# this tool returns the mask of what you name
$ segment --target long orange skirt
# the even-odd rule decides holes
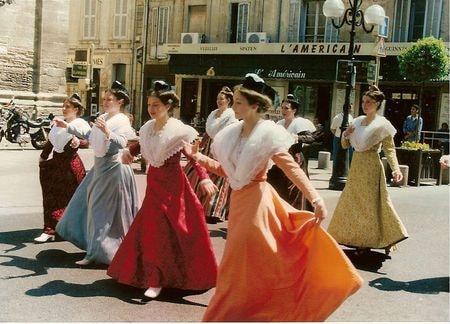
[[[252,183],[240,190],[232,191],[227,240],[223,257],[219,269],[216,291],[203,317],[203,321],[323,321],[338,308],[345,299],[359,289],[362,283],[362,278],[331,236],[314,220],[314,215],[310,212],[296,210],[279,197],[271,185],[264,181]]]

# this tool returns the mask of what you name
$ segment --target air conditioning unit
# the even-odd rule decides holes
[[[266,32],[248,32],[247,35],[247,40],[246,38],[247,43],[267,43],[268,41]]]
[[[201,43],[201,37],[200,33],[181,33],[181,43],[186,44],[192,44]]]

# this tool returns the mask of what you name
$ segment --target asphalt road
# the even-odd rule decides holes
[[[142,301],[143,290],[117,284],[106,275],[105,267],[81,268],[73,263],[85,254],[68,242],[55,242],[44,244],[34,244],[32,239],[40,234],[42,225],[42,205],[37,163],[40,152],[29,147],[23,150],[14,144],[5,145],[2,141],[0,150],[0,321],[15,322],[98,322],[182,322],[200,321],[214,290],[203,292],[164,291],[159,299],[148,302]],[[411,237],[399,244],[397,251],[391,252],[391,259],[385,259],[380,251],[373,251],[368,258],[352,259],[365,281],[363,287],[343,304],[327,321],[334,322],[398,321],[429,322],[449,322],[449,185],[396,188],[389,188],[392,199]],[[310,161],[311,178],[324,197],[331,215],[341,192],[327,190],[330,171],[316,169],[317,161]],[[223,252],[227,222],[209,226],[214,249],[219,260]],[[137,180],[142,199],[145,187],[145,175],[138,172],[139,166],[135,164]],[[81,154],[87,168],[92,165],[92,150],[82,150]],[[330,219],[323,222],[325,229]]]

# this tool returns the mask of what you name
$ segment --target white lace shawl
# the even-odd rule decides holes
[[[234,123],[238,121],[235,117],[235,114],[232,108],[227,108],[227,109],[223,111],[220,117],[216,118],[217,109],[211,112],[208,117],[206,123],[206,132],[209,136],[209,137],[213,139],[218,132],[222,129],[230,124]]]
[[[381,142],[388,136],[394,136],[397,132],[393,125],[383,116],[376,115],[375,119],[367,126],[362,126],[361,123],[365,118],[367,116],[363,115],[358,117],[353,120],[352,125],[356,128],[353,132],[349,137],[350,142],[353,147],[357,151],[361,152],[369,150],[375,145]]]
[[[297,134],[302,131],[308,131],[312,132],[316,131],[316,128],[313,123],[309,120],[305,118],[301,117],[296,117],[298,118],[294,118],[287,128],[286,127],[287,131],[293,134]],[[285,119],[283,119],[279,121],[278,120],[277,124],[282,126],[285,127]]]
[[[178,152],[183,148],[183,141],[191,142],[198,136],[198,132],[193,127],[189,126],[174,118],[169,118],[163,129],[157,132],[154,131],[155,120],[151,120],[145,123],[141,128],[139,132],[140,138],[141,153],[148,163],[154,167],[160,167],[164,165],[165,161]]]
[[[222,166],[229,179],[231,188],[235,190],[239,190],[248,184],[265,166],[267,169],[274,164],[270,159],[274,155],[281,152],[287,151],[294,142],[293,137],[282,127],[276,124],[272,121],[261,121],[255,126],[247,140],[243,145],[241,153],[233,154],[234,150],[240,147],[241,137],[243,122],[234,123],[226,127],[217,134],[211,147],[213,154]]]
[[[54,126],[50,131],[48,136],[49,140],[53,146],[54,151],[58,153],[64,152],[64,148],[67,144],[75,136],[67,132],[68,129]],[[80,134],[86,134],[89,132],[90,128],[89,124],[85,120],[81,118],[76,118],[68,124]]]
[[[128,117],[122,113],[119,113],[108,119],[108,114],[106,113],[99,116],[99,118],[103,118],[106,120],[106,124],[110,132],[118,136],[123,136],[129,139],[133,138],[135,134],[131,126],[130,121]],[[95,157],[104,157],[110,146],[111,140],[106,138],[105,134],[97,127],[93,126],[90,134],[89,141],[90,147],[92,147],[94,151]]]

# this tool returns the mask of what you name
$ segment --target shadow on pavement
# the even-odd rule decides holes
[[[130,304],[139,304],[143,305],[152,300],[144,297],[144,289],[129,286],[118,283],[112,279],[101,279],[89,284],[82,284],[68,283],[62,280],[57,280],[51,281],[37,288],[28,290],[25,294],[28,296],[36,297],[51,296],[59,294],[77,298],[88,297],[97,297],[101,296],[108,297],[113,297]],[[156,300],[166,302],[206,307],[206,305],[186,300],[183,297],[190,295],[202,294],[206,291],[186,291],[175,289],[163,289],[160,295]]]
[[[29,229],[25,230],[21,230],[8,232],[0,232],[0,244],[11,245],[14,247],[3,251],[6,253],[19,250],[26,247],[26,243],[33,243],[33,239],[38,236],[42,233],[42,229]]]
[[[48,273],[47,269],[52,268],[80,268],[80,266],[76,265],[75,261],[82,259],[85,253],[84,252],[76,253],[68,253],[64,251],[55,249],[43,250],[37,254],[35,259],[22,257],[14,255],[0,255],[0,258],[10,259],[0,263],[1,266],[17,267],[23,270],[31,271],[31,273],[23,275],[9,276],[2,279],[5,279],[25,278],[49,274]],[[97,266],[102,269],[106,269],[104,265]],[[96,266],[90,267],[95,269]]]
[[[141,304],[143,303],[137,300],[142,298],[143,293],[142,289],[121,285],[116,282],[112,279],[101,279],[89,284],[82,284],[68,283],[62,280],[57,280],[51,281],[37,288],[31,289],[25,292],[26,295],[36,297],[51,296],[61,294],[72,297],[96,297],[98,296],[113,297],[117,298],[125,302],[133,304]]]
[[[227,228],[222,228],[218,229],[212,230],[209,231],[210,235],[210,237],[220,237],[224,239],[228,238],[227,237]]]
[[[397,281],[387,278],[380,278],[373,280],[369,282],[369,286],[376,288],[383,291],[405,291],[413,293],[426,294],[437,294],[441,292],[449,293],[449,277],[438,277],[434,278],[429,278],[410,281],[405,282],[401,281]]]
[[[352,249],[343,249],[344,252],[350,260],[355,267],[360,270],[372,272],[382,274],[386,274],[378,271],[382,266],[384,261],[391,258],[383,253],[377,252],[370,250],[366,251],[361,254],[356,254],[356,250]]]
[[[154,300],[172,303],[192,305],[195,306],[207,307],[207,305],[199,303],[186,300],[184,297],[194,295],[199,295],[204,293],[209,290],[196,291],[190,290],[182,290],[178,289],[166,288],[161,291],[161,294]],[[150,302],[152,299],[145,297],[141,300],[144,302]]]

